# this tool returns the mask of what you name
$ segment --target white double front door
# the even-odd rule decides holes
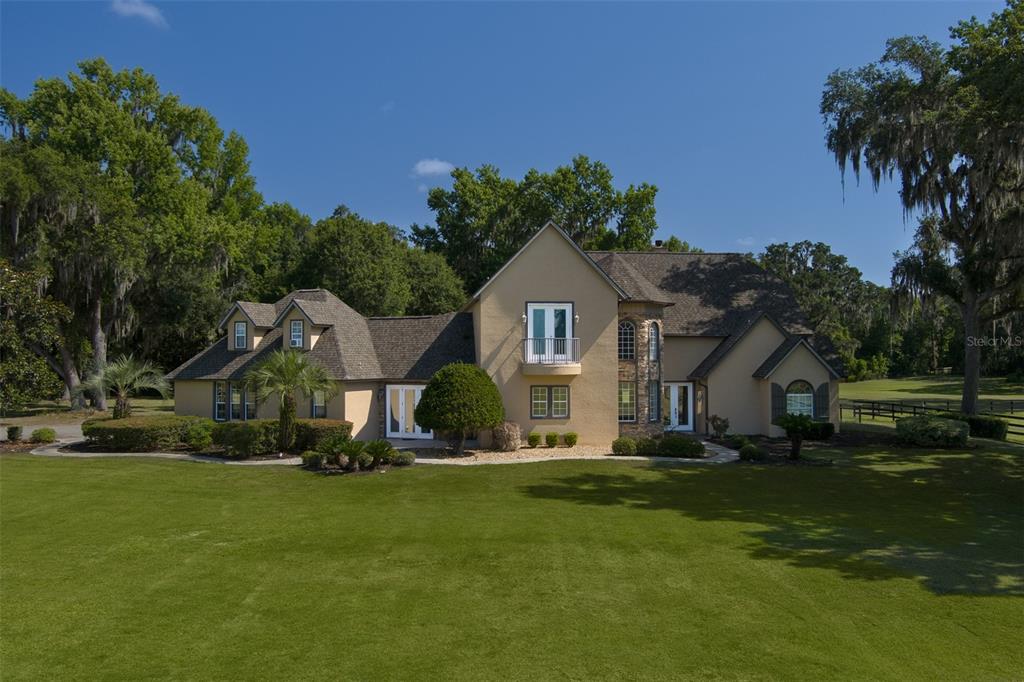
[[[665,382],[662,389],[662,413],[665,430],[680,431],[694,431],[694,416],[693,383],[677,383]]]
[[[427,439],[432,438],[432,431],[424,429],[415,423],[414,414],[415,408],[419,401],[424,387],[419,385],[387,385],[386,390],[386,413],[387,417],[386,432],[387,437],[408,439],[412,438]]]

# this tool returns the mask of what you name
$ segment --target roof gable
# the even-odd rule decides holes
[[[801,337],[791,337],[783,341],[752,375],[754,378],[765,379],[771,376],[798,347],[805,347],[817,361],[826,368],[834,378],[841,378],[839,372],[815,350],[807,340]]]
[[[515,254],[476,291],[470,299],[470,302],[477,300],[488,286],[499,278],[509,266],[527,250],[540,236],[549,230],[553,230],[568,243],[571,247],[589,266],[593,268],[608,285],[623,299],[630,298],[625,290],[606,272],[595,263],[593,259],[576,244],[557,224],[550,220],[538,230]]]

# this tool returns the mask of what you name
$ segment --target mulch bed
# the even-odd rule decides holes
[[[28,452],[44,444],[42,443],[34,443],[27,441],[9,441],[5,440],[0,442],[0,454]]]

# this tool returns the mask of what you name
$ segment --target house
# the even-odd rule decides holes
[[[826,339],[816,338],[786,285],[743,255],[648,252],[584,252],[557,226],[549,222],[476,292],[461,311],[437,316],[375,318],[362,316],[325,289],[295,290],[274,304],[237,301],[218,324],[227,335],[170,373],[177,413],[232,420],[277,416],[276,403],[257,404],[242,382],[245,372],[274,349],[294,347],[325,367],[340,387],[334,398],[297,396],[300,416],[348,419],[357,438],[431,438],[414,420],[413,410],[428,379],[449,362],[477,363],[493,378],[503,397],[507,418],[528,431],[578,432],[581,443],[606,444],[620,435],[653,435],[668,431],[707,433],[712,414],[729,418],[732,433],[782,435],[772,420],[789,411],[838,424],[838,364]]]

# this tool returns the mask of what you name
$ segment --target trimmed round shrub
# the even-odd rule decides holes
[[[56,441],[56,433],[54,429],[46,427],[33,430],[30,437],[31,442],[36,443],[52,443]]]
[[[325,462],[325,455],[319,451],[307,450],[301,454],[301,457],[303,466],[313,469],[319,469],[323,467]]]
[[[139,452],[164,450],[177,448],[183,444],[186,429],[195,422],[207,421],[206,418],[191,416],[162,415],[112,419],[108,418],[88,420],[82,423],[82,433],[90,444],[114,452]]]
[[[641,437],[636,440],[636,451],[638,455],[645,456],[654,456],[658,454],[659,444],[660,443],[659,439],[648,437]]]
[[[577,445],[578,439],[578,434],[575,432],[568,432],[563,435],[563,438],[567,447],[573,447]]]
[[[1008,422],[997,417],[985,415],[970,415],[962,413],[947,413],[940,416],[947,418],[966,422],[969,427],[969,436],[974,437],[986,438],[998,440],[1006,440],[1008,429]]]
[[[15,441],[20,441],[22,437],[23,430],[22,426],[13,425],[6,428],[7,440],[14,442]]]
[[[738,450],[749,443],[750,443],[749,439],[745,436],[740,434],[733,434],[725,438],[726,446],[732,449]]]
[[[371,461],[370,468],[376,468],[382,464],[391,461],[394,457],[395,449],[388,440],[378,439],[367,443],[363,451],[371,456]]]
[[[393,463],[394,466],[407,466],[412,465],[415,461],[416,457],[414,452],[406,450],[402,451],[397,451],[394,458]]]
[[[522,433],[519,424],[509,421],[505,421],[492,429],[493,444],[495,449],[500,451],[509,452],[518,450],[522,445]]]
[[[705,446],[700,442],[694,439],[677,435],[668,435],[661,439],[658,450],[659,455],[668,457],[695,458],[703,457],[705,453]]]
[[[962,447],[968,445],[969,425],[964,421],[922,415],[902,418],[896,421],[896,431],[898,440],[905,445],[923,447]]]
[[[295,421],[295,450],[312,450],[319,449],[319,444],[328,438],[341,438],[348,441],[351,437],[352,423],[344,420],[324,419],[300,419]]]
[[[279,420],[257,419],[254,420],[218,423],[213,429],[212,437],[215,444],[223,447],[229,457],[246,458],[253,456],[272,454],[278,452],[278,446]]]
[[[527,440],[530,447],[534,448],[538,447],[541,441],[541,434],[533,432],[528,435]]]
[[[203,419],[193,422],[185,427],[182,438],[182,442],[192,451],[200,451],[208,449],[213,443],[213,437],[214,421],[207,419]]]
[[[553,448],[557,446],[559,438],[559,434],[554,432],[547,432],[544,437],[546,446],[549,448]]]
[[[614,440],[612,444],[612,450],[613,454],[623,456],[635,456],[637,453],[637,442],[633,437],[623,436]]]
[[[424,390],[415,410],[415,421],[425,428],[450,434],[450,440],[457,454],[462,454],[466,437],[470,432],[496,427],[504,420],[504,409],[501,396],[495,383],[485,371],[476,365],[461,363],[452,363],[443,367],[434,374]]]
[[[752,443],[748,443],[739,448],[739,458],[743,461],[759,461],[763,460],[767,457],[767,453],[760,447]]]

